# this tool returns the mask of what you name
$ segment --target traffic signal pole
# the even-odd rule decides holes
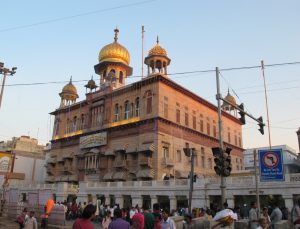
[[[222,121],[221,104],[221,96],[220,91],[219,74],[219,69],[220,68],[216,67],[216,79],[217,89],[217,93],[216,97],[218,105],[218,116],[219,134],[219,145],[220,149],[223,149],[222,129]],[[223,209],[223,205],[226,201],[226,179],[222,174],[220,175],[221,179],[221,186],[220,184],[221,194],[222,207]]]
[[[191,150],[191,167],[190,182],[189,198],[189,212],[191,215],[192,211],[191,211],[192,209],[192,197],[193,193],[194,173],[194,162],[195,154],[195,150],[193,147]]]

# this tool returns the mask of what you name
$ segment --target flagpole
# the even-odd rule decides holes
[[[141,73],[142,78],[144,78],[144,35],[145,29],[144,31],[144,27],[142,24],[142,69],[141,67],[142,71],[142,75]]]

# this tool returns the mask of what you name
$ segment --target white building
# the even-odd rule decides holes
[[[45,146],[38,144],[38,140],[27,136],[22,136],[20,137],[14,137],[10,140],[5,142],[0,142],[0,150],[5,152],[9,152],[12,156],[12,162],[10,171],[11,173],[9,183],[13,183],[17,180],[24,180],[28,182],[44,182],[45,178],[45,155],[44,150]]]
[[[276,146],[272,146],[272,149],[282,149],[283,156],[284,172],[285,174],[296,173],[300,173],[300,161],[296,158],[298,158],[298,155],[295,150],[290,147],[286,145],[280,145]],[[254,170],[254,150],[258,151],[259,150],[266,150],[270,148],[268,147],[258,147],[260,148],[256,148],[246,149],[244,152],[244,166],[245,170],[255,171]],[[257,156],[257,165],[259,168],[259,160]]]

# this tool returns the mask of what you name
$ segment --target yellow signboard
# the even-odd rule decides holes
[[[0,172],[9,172],[9,167],[11,163],[11,154],[9,153],[4,152],[0,152]]]

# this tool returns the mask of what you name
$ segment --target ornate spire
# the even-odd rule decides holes
[[[71,74],[69,83],[72,84],[72,76]]]
[[[117,42],[118,38],[119,29],[116,27],[117,28],[113,31],[115,32],[114,41]]]
[[[157,41],[156,42],[158,46],[159,43],[159,36],[157,34]]]

